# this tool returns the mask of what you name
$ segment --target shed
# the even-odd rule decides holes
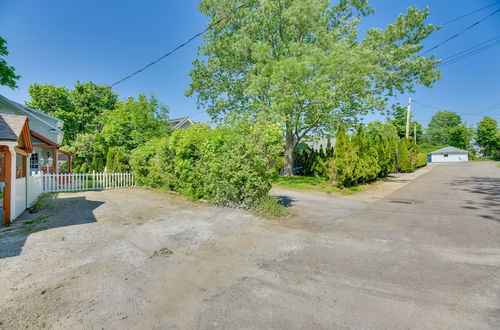
[[[27,173],[28,169],[27,158],[32,151],[32,146],[27,116],[0,114],[0,182],[3,189],[3,198],[2,209],[5,224],[8,224],[25,210],[28,206],[28,188]]]
[[[434,151],[429,154],[429,162],[468,162],[468,151],[449,146],[448,147],[442,148]]]

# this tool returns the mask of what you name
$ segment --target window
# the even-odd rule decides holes
[[[26,176],[26,156],[19,154],[16,153],[16,178],[22,178]]]
[[[33,153],[30,158],[30,172],[34,171],[35,172],[37,173],[39,170],[39,154],[37,153]]]
[[[444,157],[448,157],[448,154],[446,153],[445,152]]]

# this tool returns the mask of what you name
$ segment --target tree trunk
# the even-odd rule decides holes
[[[294,165],[293,152],[295,148],[296,142],[294,138],[292,130],[289,126],[289,124],[286,124],[285,129],[285,149],[284,154],[285,158],[284,171],[284,175],[285,177],[289,177],[293,176],[292,170]]]

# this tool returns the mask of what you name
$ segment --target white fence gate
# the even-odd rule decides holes
[[[93,173],[89,174],[83,173],[61,174],[43,174],[43,192],[64,192],[89,190],[108,189],[130,187],[135,186],[134,174],[130,173],[111,173],[105,172],[103,173]]]

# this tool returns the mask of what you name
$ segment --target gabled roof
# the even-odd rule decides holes
[[[32,148],[31,140],[29,132],[29,127],[28,122],[29,120],[27,116],[23,116],[7,114],[0,114],[0,140],[7,141],[13,141],[17,142],[17,148],[31,154]]]
[[[8,99],[1,95],[0,96],[0,100],[2,100],[6,103],[19,110],[28,116],[39,121],[41,123],[52,130],[58,133],[62,133],[62,130],[55,126],[49,123],[41,117],[46,117],[51,118],[58,121],[62,121],[62,120],[44,113],[38,110],[33,109]]]
[[[0,114],[0,140],[17,141],[21,135],[22,131],[27,120],[26,116],[13,115],[7,114]]]
[[[183,118],[178,118],[169,120],[170,124],[174,130],[178,128],[183,126],[186,123],[193,124],[192,120],[188,117],[181,117]]]
[[[459,149],[454,147],[448,146],[449,147],[442,148],[431,152],[430,154],[451,153],[468,153],[468,151],[466,150]]]

